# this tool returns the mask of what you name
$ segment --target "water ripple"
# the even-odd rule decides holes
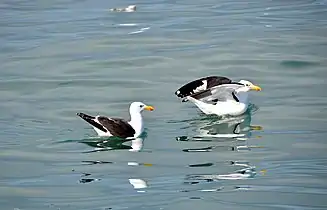
[[[326,0],[306,1],[225,1],[154,1],[136,0],[137,11],[132,13],[110,13],[109,8],[126,6],[120,1],[88,1],[64,0],[48,2],[19,0],[1,2],[0,37],[1,48],[0,59],[2,65],[0,81],[1,119],[0,165],[2,169],[0,176],[0,209],[187,209],[191,208],[216,209],[326,209],[326,126],[326,46]],[[251,107],[245,115],[235,118],[219,118],[200,114],[192,104],[180,102],[173,94],[175,89],[185,82],[206,75],[223,75],[235,79],[247,79],[264,87],[260,94],[251,94]],[[77,119],[75,113],[80,110],[128,118],[129,102],[142,100],[157,107],[156,112],[144,115],[148,137],[127,141],[123,140],[94,138],[94,130]]]

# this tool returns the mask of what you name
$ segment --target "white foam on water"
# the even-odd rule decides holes
[[[118,26],[136,26],[140,24],[135,23],[126,23],[124,24],[118,24]]]
[[[141,28],[140,30],[128,33],[129,34],[136,34],[141,33],[151,28],[149,27],[144,27],[146,28]]]

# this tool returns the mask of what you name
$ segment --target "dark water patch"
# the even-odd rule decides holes
[[[213,151],[213,148],[215,147],[208,147],[204,148],[200,148],[188,149],[184,149],[181,151],[186,152],[209,152]]]
[[[131,149],[132,147],[122,144],[131,140],[126,140],[122,141],[120,140],[116,141],[110,140],[106,140],[102,141],[102,140],[100,141],[83,141],[79,142],[82,143],[94,148],[99,148],[115,150],[127,149]]]
[[[186,152],[222,152],[231,151],[235,152],[242,151],[249,151],[253,149],[257,149],[264,148],[263,146],[253,146],[241,145],[239,146],[212,146],[201,148],[196,148],[184,149],[181,151]]]
[[[83,178],[79,180],[79,182],[85,184],[86,183],[90,183],[95,181],[99,181],[102,179],[88,178]]]
[[[280,63],[280,64],[285,67],[290,68],[307,68],[307,67],[320,65],[320,63],[316,62],[308,61],[292,60],[285,60]]]
[[[241,169],[231,173],[223,174],[190,174],[186,175],[185,179],[187,180],[191,180],[193,183],[196,179],[199,182],[203,181],[208,182],[212,182],[222,180],[239,180],[250,179],[255,177],[257,173],[255,167],[249,167],[247,168]]]
[[[200,164],[190,164],[189,167],[209,167],[215,165],[212,163],[204,163]]]
[[[96,160],[98,161],[83,161],[81,162],[85,163],[89,165],[104,164],[112,164],[115,162],[107,161],[102,161]]]
[[[243,135],[238,135],[234,136],[233,134],[225,134],[227,135],[221,134],[222,135],[217,134],[217,136],[179,136],[175,138],[177,140],[175,141],[188,142],[230,142],[236,140],[241,137],[246,137]]]
[[[190,197],[191,200],[200,200],[202,198],[200,197]]]
[[[102,179],[93,178],[89,178],[89,176],[93,175],[89,173],[84,173],[80,176],[83,177],[88,177],[86,178],[81,178],[79,181],[79,183],[84,183],[82,184],[86,183],[89,183],[97,181],[99,181]]]
[[[92,138],[80,139],[74,139],[62,140],[54,142],[49,143],[49,145],[53,145],[68,144],[75,143],[87,145],[87,146],[92,148],[91,150],[87,149],[86,151],[84,150],[78,150],[79,152],[84,153],[105,152],[105,151],[126,150],[133,150],[135,145],[141,147],[140,149],[141,149],[143,144],[144,138],[132,139],[124,139],[117,137],[90,137]],[[124,144],[128,143],[132,145],[131,146],[127,145]]]

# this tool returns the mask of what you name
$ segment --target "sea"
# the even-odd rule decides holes
[[[2,0],[0,4],[0,174],[0,210],[121,210],[125,209],[170,210],[208,209],[247,210],[316,210],[327,209],[327,81],[327,0],[201,0],[120,0],[60,0],[52,1]],[[224,76],[236,81],[244,79],[263,88],[261,92],[250,92],[250,106],[245,114],[235,117],[205,116],[192,102],[183,102],[173,93],[187,82],[206,76]],[[99,138],[90,125],[77,116],[76,112],[129,119],[129,105],[136,100],[156,108],[153,112],[143,111],[145,131],[141,137],[132,140],[112,138]],[[113,12],[110,8],[124,8],[130,5],[136,5],[136,12]]]

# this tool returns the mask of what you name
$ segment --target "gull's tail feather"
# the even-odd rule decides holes
[[[99,123],[96,118],[96,117],[88,115],[84,113],[77,113],[77,115],[90,124],[95,128],[96,128],[106,133],[107,132],[105,128],[100,124]]]

